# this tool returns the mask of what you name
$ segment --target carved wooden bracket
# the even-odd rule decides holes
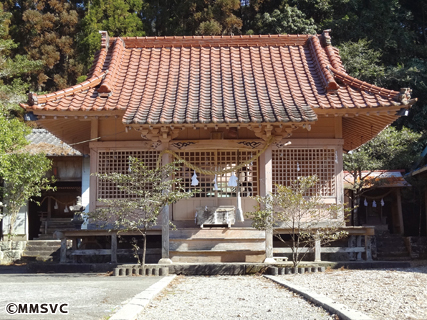
[[[141,133],[141,137],[148,140],[155,141],[159,141],[163,143],[166,143],[175,138],[178,136],[180,130],[178,129],[173,129],[169,127],[171,126],[164,126],[159,128],[155,128],[149,127],[148,129],[146,128],[141,129],[143,128],[136,129]]]
[[[292,134],[293,130],[297,129],[299,126],[293,124],[289,126],[274,125],[270,124],[265,124],[267,125],[262,125],[254,127],[254,126],[249,127],[255,134],[257,137],[266,140],[272,135],[276,136],[278,140],[280,140],[284,137],[289,138]]]

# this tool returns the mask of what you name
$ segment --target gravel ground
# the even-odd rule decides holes
[[[396,319],[419,320],[423,320],[427,319],[427,266],[421,266],[412,268],[398,269],[364,270],[327,270],[327,272],[310,274],[299,274],[279,276],[286,280],[298,285],[308,288],[317,293],[325,295],[356,310],[360,311],[370,316],[374,319],[385,319],[392,320]]]
[[[124,303],[162,278],[163,277],[110,277],[103,274],[53,274],[1,273],[5,269],[0,267],[0,320],[67,320],[71,319],[88,320],[108,319],[108,315],[119,308]],[[28,315],[18,314],[10,315],[6,313],[6,306],[10,303],[22,304],[27,303],[67,303],[69,314],[48,314]]]
[[[197,277],[178,277],[161,295],[151,302],[143,312],[139,315],[138,320],[149,319],[187,319],[193,320],[206,319],[259,319],[310,320],[337,319],[333,314],[332,316],[323,309],[315,306],[284,288],[260,276],[222,276],[206,277],[201,276]]]

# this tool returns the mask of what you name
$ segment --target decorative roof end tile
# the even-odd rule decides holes
[[[327,29],[322,32],[322,38],[324,47],[325,46],[329,46],[333,45],[331,43],[331,38],[329,34],[331,31],[331,29]]]
[[[37,105],[38,103],[38,98],[36,93],[31,92],[29,93],[28,94],[28,105],[33,106],[33,105]]]
[[[411,97],[412,89],[408,88],[402,88],[401,87],[400,92],[397,97],[397,100],[401,102],[404,105],[412,105],[417,101],[416,97],[415,99],[411,99]]]
[[[107,31],[99,31],[99,32],[101,35],[101,48],[105,48],[107,51],[109,47],[109,36]]]

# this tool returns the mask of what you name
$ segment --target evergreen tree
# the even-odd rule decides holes
[[[78,47],[80,52],[79,59],[85,64],[86,68],[89,67],[95,53],[100,47],[101,37],[99,33],[100,30],[108,31],[109,35],[113,37],[119,36],[123,37],[128,36],[145,36],[142,20],[141,21],[143,1],[133,0],[129,1],[123,0],[95,0],[93,1],[86,1],[84,5],[85,12],[85,16],[80,22],[80,32],[78,36]]]
[[[61,0],[43,0],[35,2],[26,0],[26,1],[7,2],[7,10],[13,13],[11,33],[14,39],[19,45],[16,52],[22,54],[27,54],[30,60],[41,60],[43,63],[43,67],[32,79],[32,84],[37,91],[52,91],[68,87],[75,84],[77,78],[83,71],[83,67],[76,59],[77,55],[75,39],[79,17],[78,6],[76,2]]]

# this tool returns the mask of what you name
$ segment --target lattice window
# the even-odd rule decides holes
[[[179,156],[183,157],[187,161],[201,168],[213,171],[218,171],[222,169],[234,167],[243,162],[253,157],[257,151],[240,151],[236,150],[224,151],[226,150],[218,151],[211,150],[209,151],[198,151],[178,152]],[[197,197],[237,197],[237,191],[235,187],[229,187],[228,182],[232,174],[230,173],[217,176],[217,182],[218,190],[214,191],[214,175],[209,175],[197,173],[197,178],[200,183],[196,186],[191,186],[191,181],[194,171],[183,165],[182,170],[177,173],[177,177],[182,179],[184,188],[190,190],[200,189],[202,191],[194,196]],[[258,159],[255,159],[251,164],[241,169],[239,173],[234,173],[235,175],[239,174],[240,187],[241,197],[253,196],[258,194]]]
[[[241,196],[244,197],[258,195],[258,159],[257,159],[247,166],[242,168],[239,173],[234,173],[239,175],[240,189]],[[250,159],[258,152],[254,151],[249,151],[244,150],[240,151],[218,151],[218,160],[217,164],[219,168],[227,168],[234,167],[238,164]],[[231,172],[217,177],[217,183],[220,190],[218,192],[218,197],[236,197],[236,187],[228,187],[228,182],[231,176]]]
[[[336,185],[335,174],[336,166],[334,149],[306,149],[288,148],[280,150],[273,150],[272,157],[273,173],[272,171],[273,193],[275,190],[275,184],[290,186],[291,182],[297,180],[298,177],[303,176],[317,175],[320,181],[310,191],[310,195],[320,194],[325,197],[332,197],[336,196]]]
[[[158,151],[98,151],[98,173],[104,174],[116,172],[117,173],[127,173],[129,169],[129,157],[134,157],[143,161],[145,165],[151,168],[155,168],[160,152]],[[100,199],[125,198],[130,197],[123,192],[118,190],[114,183],[105,181],[98,179],[97,186],[97,198]]]

